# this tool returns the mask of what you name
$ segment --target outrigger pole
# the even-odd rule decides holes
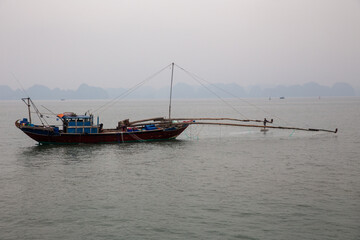
[[[273,123],[273,119],[272,119],[269,121],[265,119],[263,120],[245,119],[226,118],[225,118],[173,118],[172,120],[178,121],[183,120],[191,121],[196,120],[209,120],[226,121],[232,121],[249,122],[262,122],[266,121],[268,123]]]
[[[177,118],[167,119],[163,117],[154,117],[156,118],[151,118],[140,120],[129,122],[129,125],[133,126],[140,125],[141,125],[147,122],[160,122],[179,121],[186,121],[190,122],[200,120],[206,120],[225,121],[231,121],[250,122],[264,122],[264,120],[259,120],[245,119],[225,118]],[[273,119],[269,120],[271,121],[266,120],[266,122],[271,123],[273,123]]]
[[[174,125],[180,125],[184,124],[195,125],[221,125],[228,126],[245,127],[260,128],[267,129],[265,128],[280,129],[294,130],[305,131],[320,131],[324,132],[337,133],[338,129],[333,130],[323,129],[311,128],[307,128],[275,126],[269,126],[265,123],[274,123],[272,118],[270,121],[265,118],[264,120],[242,119],[228,118],[178,118],[168,119],[161,117],[155,117],[157,118],[152,118],[129,122],[129,126],[134,126],[132,127],[140,126],[146,124],[152,124],[149,122],[158,122],[159,125],[163,124],[165,125],[170,123]],[[233,122],[254,122],[263,123],[263,125],[248,124],[230,123]],[[218,121],[229,121],[227,122],[203,122],[207,120]],[[197,122],[198,120],[203,121],[201,122]],[[174,121],[180,121],[178,122],[172,122]]]
[[[224,125],[229,126],[248,127],[264,128],[283,129],[291,130],[310,131],[320,131],[333,133],[337,133],[338,129],[332,130],[324,129],[306,128],[291,127],[273,126],[254,125],[242,124],[225,123],[209,122],[190,122],[188,124],[208,125]]]

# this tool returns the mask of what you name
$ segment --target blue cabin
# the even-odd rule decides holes
[[[99,132],[99,128],[98,125],[94,125],[93,120],[93,115],[88,116],[86,115],[77,115],[73,113],[65,113],[63,114],[59,114],[58,117],[62,118],[63,122],[63,127],[64,133],[81,134],[95,134]]]

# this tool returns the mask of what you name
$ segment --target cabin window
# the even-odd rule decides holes
[[[69,122],[69,126],[76,126],[76,122],[72,120],[70,121]]]
[[[91,126],[91,124],[90,119],[84,119],[84,126]]]
[[[83,119],[78,119],[77,122],[77,126],[84,126],[83,121]]]

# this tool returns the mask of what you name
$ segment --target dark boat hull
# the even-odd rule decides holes
[[[60,133],[56,133],[50,128],[19,127],[20,131],[21,130],[30,137],[41,144],[78,144],[83,143],[87,144],[108,143],[118,143],[135,142],[156,141],[169,140],[174,139],[184,131],[189,125],[184,124],[184,125],[175,128],[152,130],[132,132],[128,132],[116,131],[106,132],[91,134],[80,134]]]

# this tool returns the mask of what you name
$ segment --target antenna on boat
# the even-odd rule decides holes
[[[172,63],[171,66],[172,69],[171,78],[170,94],[169,110],[169,121],[171,118],[171,109],[172,97],[172,93],[173,79],[174,67],[174,63]]]

